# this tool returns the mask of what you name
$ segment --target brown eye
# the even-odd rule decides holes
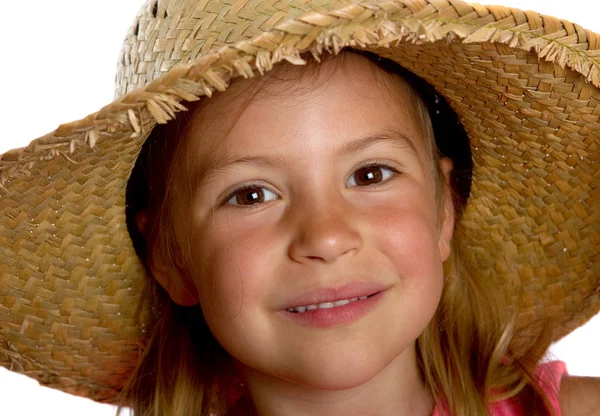
[[[399,171],[388,165],[380,163],[376,163],[361,167],[355,171],[350,180],[354,179],[354,185],[363,186],[369,186],[376,185],[384,181],[386,181],[392,176],[399,173]],[[391,174],[384,171],[392,172]]]
[[[245,206],[247,207],[270,200],[273,196],[276,197],[275,194],[259,184],[252,184],[252,183],[243,186],[235,190],[225,198],[224,204],[236,206]]]

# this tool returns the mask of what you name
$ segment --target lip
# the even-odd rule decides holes
[[[384,290],[378,292],[363,300],[357,300],[344,305],[331,308],[323,309],[319,308],[301,313],[290,312],[286,310],[276,312],[282,317],[288,321],[300,326],[321,329],[327,329],[351,324],[363,317],[373,310],[385,297],[388,291]]]
[[[356,297],[368,296],[380,292],[386,291],[389,287],[376,282],[364,281],[352,282],[338,287],[320,288],[309,291],[284,303],[284,305],[278,309],[285,311],[290,308],[326,302],[333,302],[338,300],[349,299]]]

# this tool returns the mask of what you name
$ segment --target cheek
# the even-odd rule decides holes
[[[269,339],[271,330],[264,316],[268,316],[268,294],[273,292],[276,260],[277,256],[274,241],[271,235],[267,233],[268,227],[237,227],[233,221],[220,227],[221,222],[215,221],[214,225],[209,225],[196,234],[191,253],[195,260],[192,272],[199,291],[201,308],[206,322],[212,333],[221,345],[234,357],[243,362],[252,362],[260,356],[259,351],[254,350],[252,346],[261,345]]]
[[[269,289],[269,282],[267,278],[273,269],[275,260],[273,239],[266,233],[267,227],[238,227],[233,220],[214,223],[197,233],[191,246],[192,266],[191,274],[197,285],[202,307],[210,308],[211,313],[216,313],[221,316],[233,318],[241,313],[246,309],[256,306],[261,298]]]
[[[390,304],[391,308],[386,320],[389,327],[397,328],[404,335],[399,337],[401,344],[417,338],[432,319],[439,305],[442,293],[444,279],[443,266],[439,251],[435,225],[425,211],[399,209],[395,207],[382,211],[382,217],[378,217],[373,223],[373,229],[377,234],[374,238],[378,245],[378,250],[393,271],[396,281],[395,291]]]
[[[372,228],[375,234],[374,238],[378,245],[378,249],[385,257],[391,261],[396,272],[403,285],[408,285],[425,289],[429,286],[439,284],[443,275],[442,259],[440,255],[435,218],[435,212],[431,212],[431,206],[415,207],[405,207],[394,205],[381,210],[379,215],[372,221]]]

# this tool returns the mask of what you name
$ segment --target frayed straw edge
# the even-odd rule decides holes
[[[91,382],[86,377],[68,377],[56,371],[42,365],[33,358],[19,352],[17,348],[0,333],[0,355],[4,363],[10,363],[7,370],[33,378],[39,382],[42,386],[46,385],[55,388],[59,387],[68,393],[82,395],[82,393],[96,392],[94,396],[96,401],[102,401],[104,397],[109,398],[115,396],[119,393],[114,387]],[[102,397],[97,393],[102,392]]]

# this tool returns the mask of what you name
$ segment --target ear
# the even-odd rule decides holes
[[[146,208],[137,214],[135,218],[135,222],[138,229],[144,237],[147,243],[147,250],[146,263],[152,275],[167,292],[172,300],[176,303],[182,306],[192,306],[199,303],[198,293],[196,288],[192,281],[179,273],[174,266],[169,267],[170,262],[164,257],[170,251],[160,249],[154,242],[150,240],[150,227],[152,223],[150,214]]]
[[[455,221],[455,215],[450,180],[453,169],[453,163],[451,159],[444,157],[440,161],[440,165],[443,175],[444,182],[443,187],[443,210],[441,213],[438,244],[442,261],[446,261],[450,254],[451,250],[451,245]]]

